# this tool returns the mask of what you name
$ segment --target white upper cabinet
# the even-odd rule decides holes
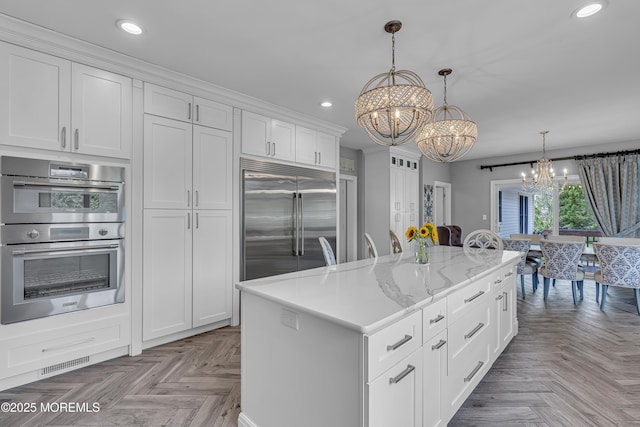
[[[296,162],[335,169],[336,165],[336,138],[330,135],[300,126],[296,126]]]
[[[295,125],[246,111],[242,111],[242,152],[246,154],[272,158],[272,159],[292,161],[296,160],[295,149]]]
[[[230,106],[160,86],[145,82],[144,85],[144,113],[156,115],[209,127],[228,131],[232,131],[233,123],[233,108]]]
[[[0,135],[2,143],[23,147],[125,158],[130,158],[132,139],[132,82],[129,78],[9,44],[0,43]]]
[[[233,144],[231,132],[222,131],[201,126],[193,126],[193,184],[194,198],[193,207],[197,209],[232,209],[232,150]]]

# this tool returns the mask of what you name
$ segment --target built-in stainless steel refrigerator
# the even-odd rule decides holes
[[[243,220],[242,225],[243,251],[242,279],[246,280],[323,266],[325,263],[318,237],[324,236],[336,251],[336,174],[329,172],[257,161],[246,159],[241,160],[243,195],[242,200]]]

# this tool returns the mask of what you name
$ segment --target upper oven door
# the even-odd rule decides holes
[[[2,176],[1,222],[8,224],[40,223],[123,222],[123,184],[115,182],[101,182],[80,180]]]

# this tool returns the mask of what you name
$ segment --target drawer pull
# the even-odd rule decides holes
[[[392,345],[387,345],[387,351],[393,351],[410,341],[413,337],[410,335],[405,335],[401,340]]]
[[[484,323],[480,322],[475,328],[468,333],[463,336],[465,337],[463,338],[468,339],[474,336],[478,331],[484,327]]]
[[[437,323],[445,318],[446,317],[442,315],[438,315],[438,316],[432,319],[430,319],[430,324],[432,324]]]
[[[504,277],[509,277],[513,275],[513,273],[514,272],[510,271],[504,275],[506,276]]]
[[[407,366],[408,367],[395,377],[389,378],[389,382],[390,384],[394,384],[399,382],[408,375],[415,370],[415,366],[411,365],[407,365]]]
[[[70,347],[95,341],[95,337],[90,337],[92,338],[89,338],[77,341],[62,345],[47,348],[43,348],[42,351],[43,353],[46,352],[59,350]]]
[[[496,296],[496,300],[502,300],[504,297],[504,295],[500,294],[502,295],[499,295],[497,298]]]
[[[466,299],[464,299],[464,303],[467,303],[472,301],[483,295],[486,292],[482,291],[479,291],[478,293]]]
[[[440,340],[438,343],[432,346],[432,350],[437,350],[439,349],[446,344],[446,341],[444,340]]]
[[[485,362],[479,361],[477,365],[468,376],[464,378],[464,382],[468,382],[471,381],[476,374],[482,367],[485,364],[483,363]]]
[[[494,281],[494,284],[498,284],[502,283],[502,280],[500,279],[496,279],[498,280]]]

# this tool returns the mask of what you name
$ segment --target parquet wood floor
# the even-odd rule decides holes
[[[569,284],[561,282],[551,290],[549,300],[545,304],[540,291],[518,300],[519,333],[448,426],[640,426],[640,317],[636,313],[632,292],[610,287],[607,312],[600,312],[596,301],[593,281],[585,281],[585,300],[574,307]],[[119,358],[0,393],[0,402],[99,402],[100,413],[66,413],[0,414],[0,426],[198,426],[227,427],[236,426],[240,405],[240,329],[228,327],[187,339],[146,350],[140,356]]]

